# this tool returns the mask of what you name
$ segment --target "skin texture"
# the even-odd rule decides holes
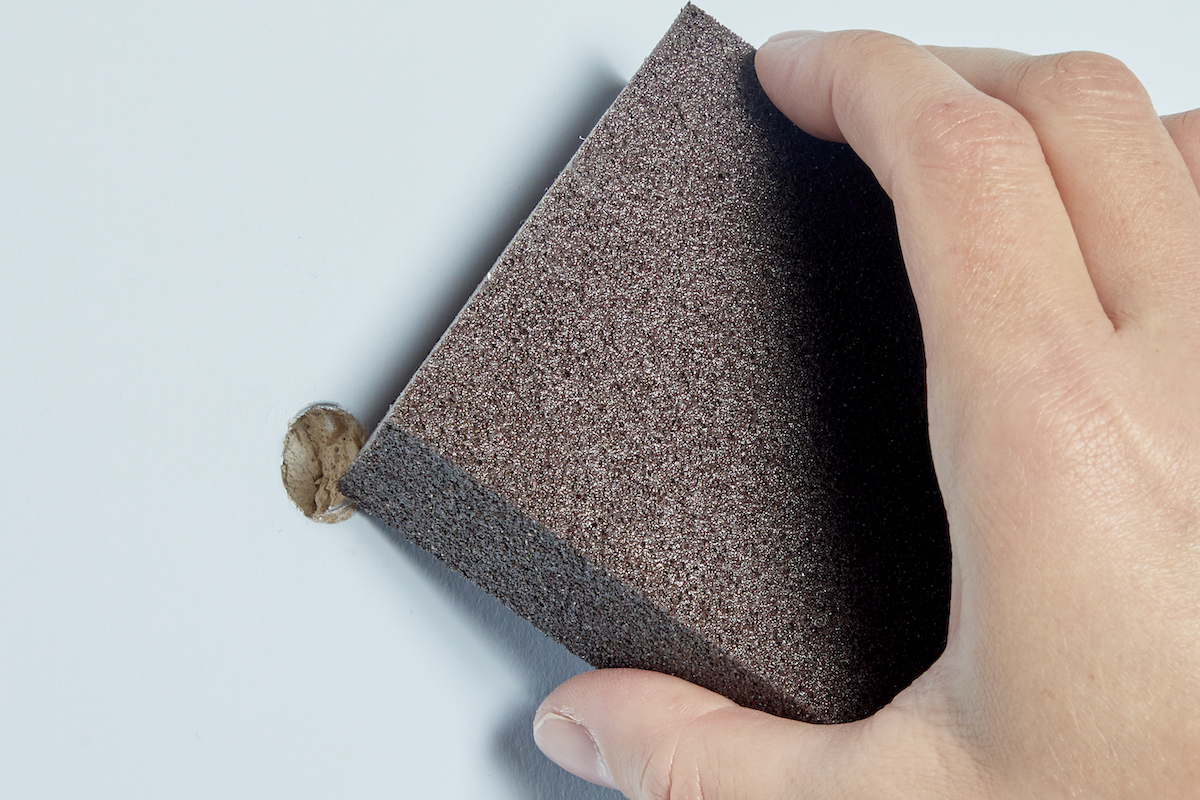
[[[805,131],[852,145],[892,198],[927,349],[930,429],[935,465],[948,510],[954,557],[950,639],[945,653],[929,671],[872,718],[839,726],[812,726],[757,713],[675,678],[632,670],[600,670],[576,677],[550,695],[535,715],[535,739],[548,755],[573,772],[638,800],[834,798],[1200,798],[1200,240],[1200,112],[1159,118],[1139,81],[1120,61],[1091,52],[1034,57],[1003,51],[923,47],[875,32],[795,33],[774,38],[757,53],[757,72],[771,100]]]

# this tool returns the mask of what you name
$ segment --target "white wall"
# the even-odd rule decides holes
[[[0,9],[0,404],[5,424],[0,462],[0,794],[6,798],[601,798],[613,794],[587,787],[539,758],[527,726],[541,695],[583,666],[475,590],[361,517],[331,528],[310,523],[289,505],[279,481],[279,450],[289,417],[314,400],[340,402],[372,426],[607,103],[670,24],[682,0],[420,4],[363,0],[316,3],[198,0],[91,4],[7,0]],[[1003,46],[1037,52],[1082,48],[1110,51],[1138,70],[1164,113],[1200,105],[1194,44],[1200,5],[1189,0],[1117,3],[1088,0],[1018,0],[983,9],[963,2],[710,2],[701,6],[753,43],[782,28],[886,28],[926,43]]]

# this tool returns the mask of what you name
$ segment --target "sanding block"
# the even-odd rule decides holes
[[[929,452],[922,337],[898,242],[893,207],[868,169],[847,147],[807,137],[772,106],[755,79],[752,47],[689,4],[594,129],[404,390],[341,481],[340,490],[366,511],[423,547],[594,666],[640,667],[678,675],[754,708],[807,721],[838,722],[869,716],[928,667],[945,647],[951,563],[946,519]]]

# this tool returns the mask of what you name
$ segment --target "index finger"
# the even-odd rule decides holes
[[[801,128],[818,137],[848,142],[871,169],[894,202],[903,252],[924,330],[932,392],[939,378],[964,374],[977,378],[1075,351],[1080,337],[1107,336],[1113,330],[1098,299],[1066,211],[1034,130],[1015,109],[982,93],[926,50],[901,38],[874,32],[806,33],[775,38],[758,50],[756,65],[762,87],[774,103]]]

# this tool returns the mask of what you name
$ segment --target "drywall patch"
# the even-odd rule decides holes
[[[284,439],[281,469],[283,483],[292,502],[309,518],[322,523],[337,523],[353,515],[354,506],[338,489],[337,483],[364,444],[366,437],[363,427],[355,417],[339,406],[331,404],[315,404],[305,409],[291,421]]]

